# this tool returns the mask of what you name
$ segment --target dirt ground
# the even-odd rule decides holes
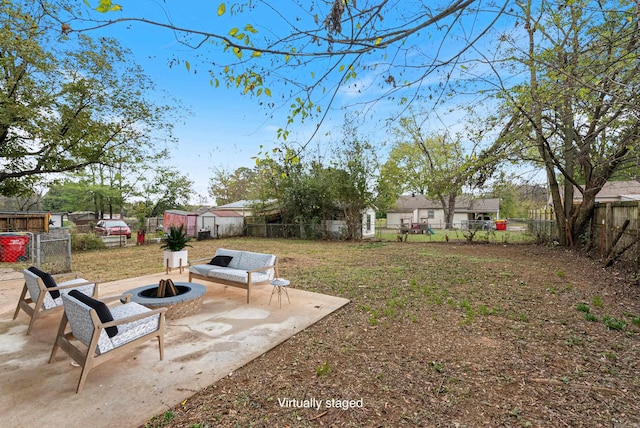
[[[244,367],[150,420],[148,427],[317,427],[321,426],[388,427],[411,426],[476,427],[480,426],[533,427],[640,427],[640,288],[621,270],[602,268],[600,262],[563,249],[532,245],[388,243],[275,243],[265,241],[251,244],[254,249],[269,248],[280,256],[281,275],[290,279],[293,286],[352,299],[350,304]],[[240,241],[227,244],[241,248],[248,243]]]

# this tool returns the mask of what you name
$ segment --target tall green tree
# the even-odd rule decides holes
[[[170,121],[171,107],[156,105],[146,97],[153,89],[153,84],[132,61],[127,51],[121,48],[116,41],[105,38],[95,40],[86,35],[69,35],[59,26],[54,18],[63,6],[69,12],[68,5],[55,5],[44,2],[10,1],[2,0],[0,7],[0,194],[11,195],[30,193],[36,182],[48,178],[51,174],[79,171],[91,165],[112,165],[114,152],[126,152],[146,156],[157,151],[153,138],[162,135],[170,142],[172,125]]]
[[[260,175],[258,171],[245,167],[239,168],[232,172],[220,167],[214,168],[214,174],[209,181],[209,195],[215,199],[217,205],[222,205],[241,200],[252,200],[258,198],[258,182]]]
[[[425,153],[415,141],[407,141],[399,140],[394,143],[392,147],[387,160],[381,167],[379,182],[392,191],[390,196],[395,200],[400,195],[404,193],[409,192],[420,194],[427,194],[429,181],[429,170],[428,159]]]
[[[456,198],[462,194],[463,188],[470,180],[470,165],[471,159],[470,155],[465,153],[459,140],[451,140],[444,135],[427,135],[427,131],[422,128],[419,114],[412,113],[400,119],[400,123],[396,130],[396,134],[399,140],[396,146],[413,146],[415,151],[420,152],[423,162],[421,166],[419,179],[424,187],[424,193],[430,198],[438,200],[442,205],[445,217],[445,223],[447,228],[453,227],[453,218]],[[406,176],[407,180],[417,180]]]
[[[161,216],[168,209],[181,209],[185,210],[188,208],[190,197],[195,194],[193,187],[193,181],[179,171],[174,167],[164,167],[156,170],[155,176],[148,179],[143,185],[142,196],[146,206],[151,208],[148,211],[150,216]]]
[[[528,83],[504,88],[501,94],[512,115],[503,132],[506,143],[521,142],[525,148],[534,147],[546,172],[562,243],[569,245],[576,242],[586,233],[594,211],[596,196],[606,182],[628,163],[635,161],[640,144],[640,66],[639,19],[636,1],[598,2],[587,0],[564,2],[546,0],[541,2],[519,2],[519,29],[524,32],[526,45],[512,34],[504,34],[501,40],[509,45],[508,57],[512,65],[528,72]],[[573,197],[575,191],[583,193],[581,203],[574,206]]]
[[[379,166],[374,148],[368,139],[358,132],[358,126],[354,117],[346,116],[343,128],[343,136],[332,163],[334,167],[331,171],[331,178],[333,193],[337,206],[342,210],[347,226],[346,239],[356,239],[360,238],[364,210],[372,207],[375,200],[375,182],[378,174]]]

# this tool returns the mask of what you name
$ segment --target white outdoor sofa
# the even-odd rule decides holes
[[[205,258],[189,261],[189,283],[195,278],[212,282],[240,288],[247,290],[247,302],[249,304],[251,289],[254,285],[269,284],[271,280],[277,278],[277,257],[272,254],[267,254],[218,248],[213,258]]]

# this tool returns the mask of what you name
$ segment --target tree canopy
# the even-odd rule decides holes
[[[182,65],[188,73],[208,73],[211,85],[234,88],[244,94],[256,97],[270,115],[276,107],[284,106],[289,112],[285,123],[281,124],[277,134],[285,140],[289,133],[288,125],[294,122],[311,122],[316,126],[322,123],[340,94],[351,94],[362,112],[373,112],[378,102],[383,99],[402,105],[418,99],[437,100],[447,89],[447,76],[468,49],[482,38],[500,15],[508,3],[486,5],[477,0],[444,0],[433,2],[410,0],[387,0],[279,1],[261,0],[220,2],[217,9],[200,4],[199,19],[194,21],[192,12],[189,21],[173,17],[191,6],[154,5],[156,12],[145,10],[145,15],[132,13],[127,1],[84,1],[100,14],[71,14],[59,23],[64,32],[86,32],[111,26],[137,23],[166,29],[174,34],[177,41],[198,54],[173,58],[173,63]],[[442,79],[436,83],[428,79],[440,70]]]
[[[507,145],[521,144],[524,159],[534,153],[546,172],[560,233],[561,243],[570,244],[585,235],[595,206],[595,197],[604,184],[628,164],[636,164],[640,141],[640,68],[639,17],[636,1],[598,2],[583,0],[568,3],[551,0],[538,3],[530,1],[521,3],[514,13],[522,24],[512,33],[503,35],[502,42],[507,47],[508,59],[514,70],[524,71],[529,79],[514,86],[501,85],[500,95],[504,100],[505,110],[510,116],[503,131],[502,142]],[[574,205],[574,192],[582,193],[582,203]]]
[[[58,6],[42,2],[2,1],[0,5],[0,66],[0,194],[12,196],[32,192],[35,183],[56,174],[77,171],[91,165],[109,166],[118,164],[125,152],[131,162],[142,157],[151,157],[163,148],[153,138],[161,135],[171,142],[172,121],[168,119],[172,112],[171,107],[153,104],[147,97],[153,90],[153,84],[135,64],[117,41],[105,38],[94,39],[84,33],[73,36],[62,33],[51,16],[60,12]]]

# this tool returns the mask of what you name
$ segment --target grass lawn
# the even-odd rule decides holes
[[[515,243],[420,242],[411,239],[407,242],[317,242],[242,238],[195,242],[189,250],[189,258],[211,256],[217,246],[278,254],[281,276],[290,279],[293,287],[349,298],[350,304],[213,385],[207,387],[182,403],[167,403],[167,410],[146,423],[148,427],[323,426],[507,426],[511,427],[568,426],[638,426],[640,420],[640,290],[620,272],[602,269],[600,263],[562,249]],[[73,269],[106,281],[163,271],[162,253],[157,244],[73,255]],[[319,408],[303,405],[320,402]]]

